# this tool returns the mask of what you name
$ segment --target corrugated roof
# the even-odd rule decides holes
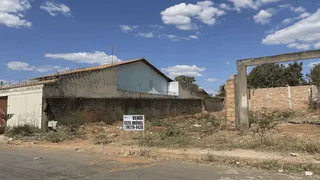
[[[44,80],[46,81],[41,81],[29,82],[23,83],[13,84],[8,86],[2,87],[0,87],[0,90],[11,89],[15,88],[24,87],[38,85],[48,84],[56,82],[58,80]]]
[[[81,68],[67,71],[61,72],[58,73],[40,77],[34,78],[34,80],[38,80],[43,79],[53,78],[61,76],[70,75],[78,73],[94,71],[99,70],[105,69],[118,66],[124,65],[140,61],[145,63],[146,64],[162,76],[169,81],[171,81],[173,80],[168,77],[144,58],[141,58],[139,59],[132,60],[120,62],[112,64],[108,64],[97,66],[90,67],[86,68]]]

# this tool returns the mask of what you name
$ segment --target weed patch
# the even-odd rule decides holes
[[[10,137],[20,137],[31,136],[35,134],[36,133],[42,132],[41,131],[41,130],[31,125],[25,124],[25,125],[13,127],[12,128],[8,128],[7,132],[6,130],[6,135]]]
[[[97,146],[97,144],[101,145],[105,145],[111,143],[112,141],[108,139],[107,135],[103,134],[102,134],[95,136],[93,141],[95,145],[96,144]]]

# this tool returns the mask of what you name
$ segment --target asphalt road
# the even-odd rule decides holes
[[[69,151],[58,150],[50,149],[50,150],[30,148],[4,147],[0,145],[0,180],[67,180],[71,179],[84,180],[146,180],[169,180],[173,179],[182,180],[250,180],[258,179],[277,180],[310,179],[305,177],[291,177],[281,174],[266,173],[261,171],[209,166],[191,164],[167,162],[158,162],[136,158],[122,157],[112,157],[99,154],[93,154],[85,152]]]

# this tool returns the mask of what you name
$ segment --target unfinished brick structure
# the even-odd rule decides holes
[[[235,76],[231,76],[229,80],[226,82],[225,89],[226,90],[225,107],[227,119],[227,125],[229,129],[235,127]]]
[[[277,63],[293,61],[320,58],[320,50],[312,50],[308,51],[293,53],[283,54],[272,56],[268,56],[255,58],[243,59],[237,61],[237,66],[238,72],[236,80],[236,116],[237,128],[243,131],[247,131],[249,128],[249,103],[247,89],[247,66],[253,66],[271,63]]]
[[[319,98],[318,88],[313,85],[309,85],[305,86],[283,87],[270,88],[247,89],[249,108],[250,111],[257,111],[263,108],[274,109],[280,109],[284,110],[287,109],[302,110],[307,110],[308,106],[308,101],[310,97],[313,100],[318,100]],[[226,101],[225,106],[227,122],[229,127],[235,127],[236,115],[236,96],[235,98],[236,92],[235,86],[236,80],[236,76],[231,76],[229,80],[226,83],[225,90],[226,88]]]

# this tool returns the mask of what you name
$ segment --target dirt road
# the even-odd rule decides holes
[[[249,179],[277,179],[281,180],[302,179],[306,177],[291,177],[281,174],[271,174],[266,172],[232,168],[222,167],[216,167],[190,164],[167,162],[159,162],[137,158],[123,157],[112,157],[99,154],[95,154],[84,152],[68,151],[49,149],[24,148],[11,146],[0,146],[0,179],[3,180],[41,180],[45,179],[60,180],[64,179],[99,180],[105,179],[124,180],[128,179],[135,180],[147,180],[151,179],[156,180],[181,179],[186,180],[207,179],[226,180]]]

